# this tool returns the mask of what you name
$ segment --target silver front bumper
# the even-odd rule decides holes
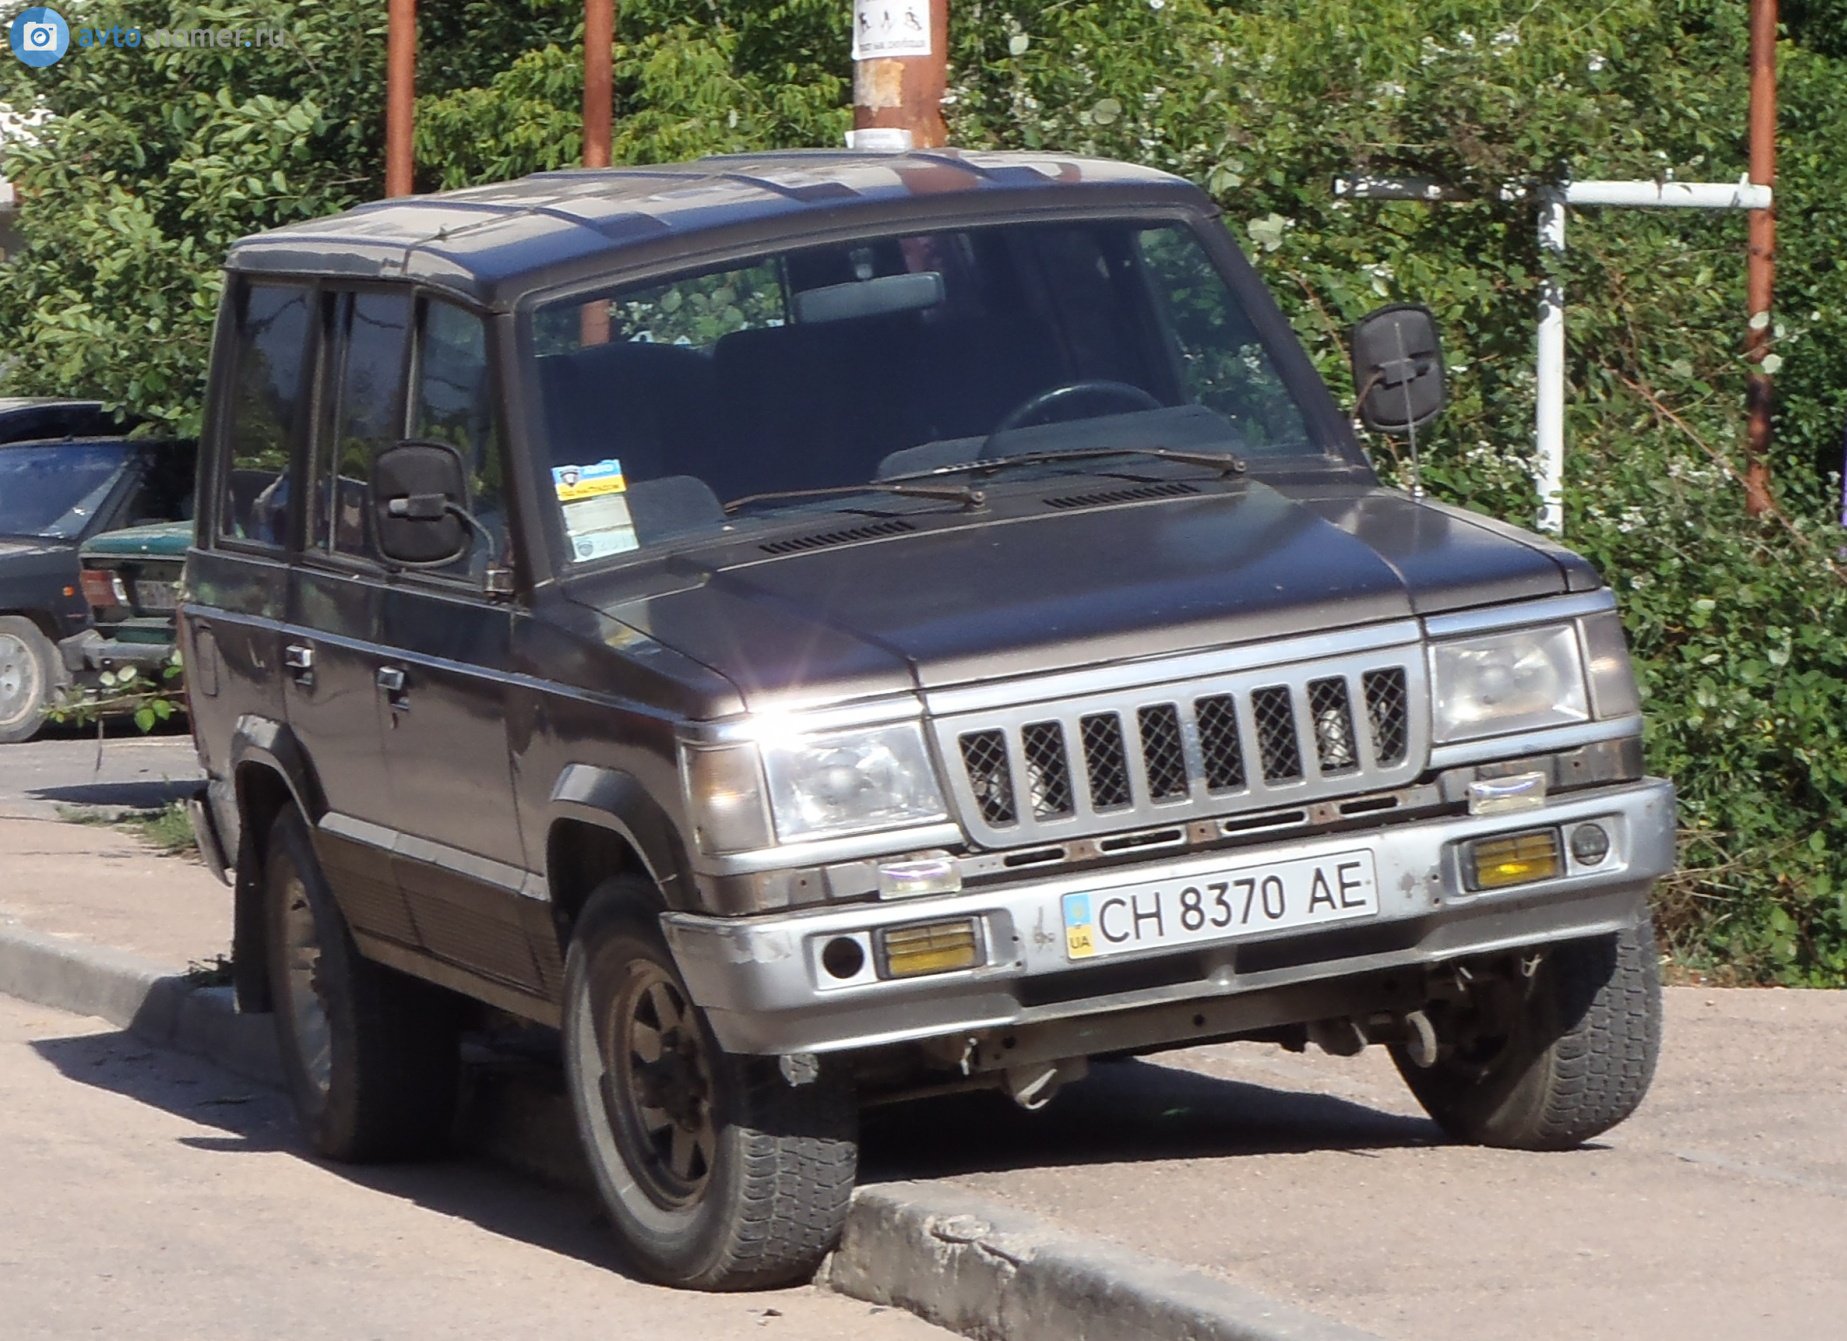
[[[1674,866],[1674,787],[1663,779],[1566,794],[1541,808],[1508,815],[1445,818],[1002,885],[942,896],[846,905],[791,914],[731,919],[676,913],[663,915],[663,928],[689,989],[728,1051],[761,1054],[833,1051],[1220,1000],[1374,972],[1621,930],[1641,916],[1651,885]],[[1369,847],[1376,860],[1379,912],[1363,920],[1287,933],[1204,942],[1077,962],[1066,958],[1060,899],[1122,879],[1187,882],[1234,865],[1347,852]],[[976,917],[989,954],[986,967],[904,980],[878,980],[867,973],[849,985],[835,985],[820,964],[820,949],[832,938],[947,917]],[[1469,839],[1587,821],[1601,823],[1612,839],[1610,854],[1591,867],[1568,855],[1564,875],[1500,891],[1468,893],[1460,873],[1460,845]],[[1199,969],[1184,980],[1125,987],[1123,969],[1152,968],[1184,956]],[[1292,991],[1300,1022],[1336,1012]],[[1136,1045],[1119,1027],[1108,1031],[1112,1049]],[[1159,1043],[1165,1027],[1151,1024],[1143,1044]]]

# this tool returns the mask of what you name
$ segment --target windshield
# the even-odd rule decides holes
[[[550,471],[546,492],[558,500],[573,559],[592,559],[723,522],[723,503],[746,515],[805,505],[786,496],[1060,448],[1180,448],[1252,458],[1324,454],[1243,306],[1191,229],[1181,224],[1107,220],[968,228],[789,249],[669,278],[541,304],[531,312],[527,356],[542,408],[540,465]]]
[[[61,443],[0,448],[0,533],[76,539],[102,502],[127,459],[129,449],[125,445]]]

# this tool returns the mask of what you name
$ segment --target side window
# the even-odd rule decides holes
[[[330,404],[330,432],[324,435],[310,532],[314,546],[342,554],[370,557],[376,555],[366,493],[373,454],[403,438],[403,389],[413,301],[409,291],[369,290],[336,295],[329,315],[338,363]]]
[[[1238,431],[1244,449],[1259,451],[1268,445],[1299,446],[1309,438],[1300,411],[1252,325],[1199,242],[1187,228],[1175,226],[1145,231],[1140,236],[1140,251],[1148,279],[1178,355],[1181,387],[1189,398],[1223,415]]]
[[[504,562],[507,530],[502,457],[488,356],[487,329],[484,319],[449,303],[427,299],[422,305],[410,404],[410,437],[452,445],[460,450],[469,472],[469,509],[494,535]],[[471,560],[456,564],[457,571],[481,571],[488,559],[478,537]]]
[[[312,290],[302,285],[252,284],[243,289],[238,300],[229,413],[225,424],[226,446],[223,494],[219,510],[219,537],[280,547],[287,541],[289,459],[300,416],[306,411],[306,374],[310,366]]]

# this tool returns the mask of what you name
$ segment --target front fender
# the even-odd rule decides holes
[[[692,911],[694,887],[686,845],[675,822],[632,775],[622,771],[589,764],[571,764],[562,771],[551,793],[550,810],[553,820],[570,819],[617,832],[639,856],[670,910]]]

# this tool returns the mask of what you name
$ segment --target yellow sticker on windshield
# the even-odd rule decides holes
[[[596,463],[553,467],[555,493],[561,502],[572,502],[584,499],[626,492],[626,483],[620,460],[611,458]]]

